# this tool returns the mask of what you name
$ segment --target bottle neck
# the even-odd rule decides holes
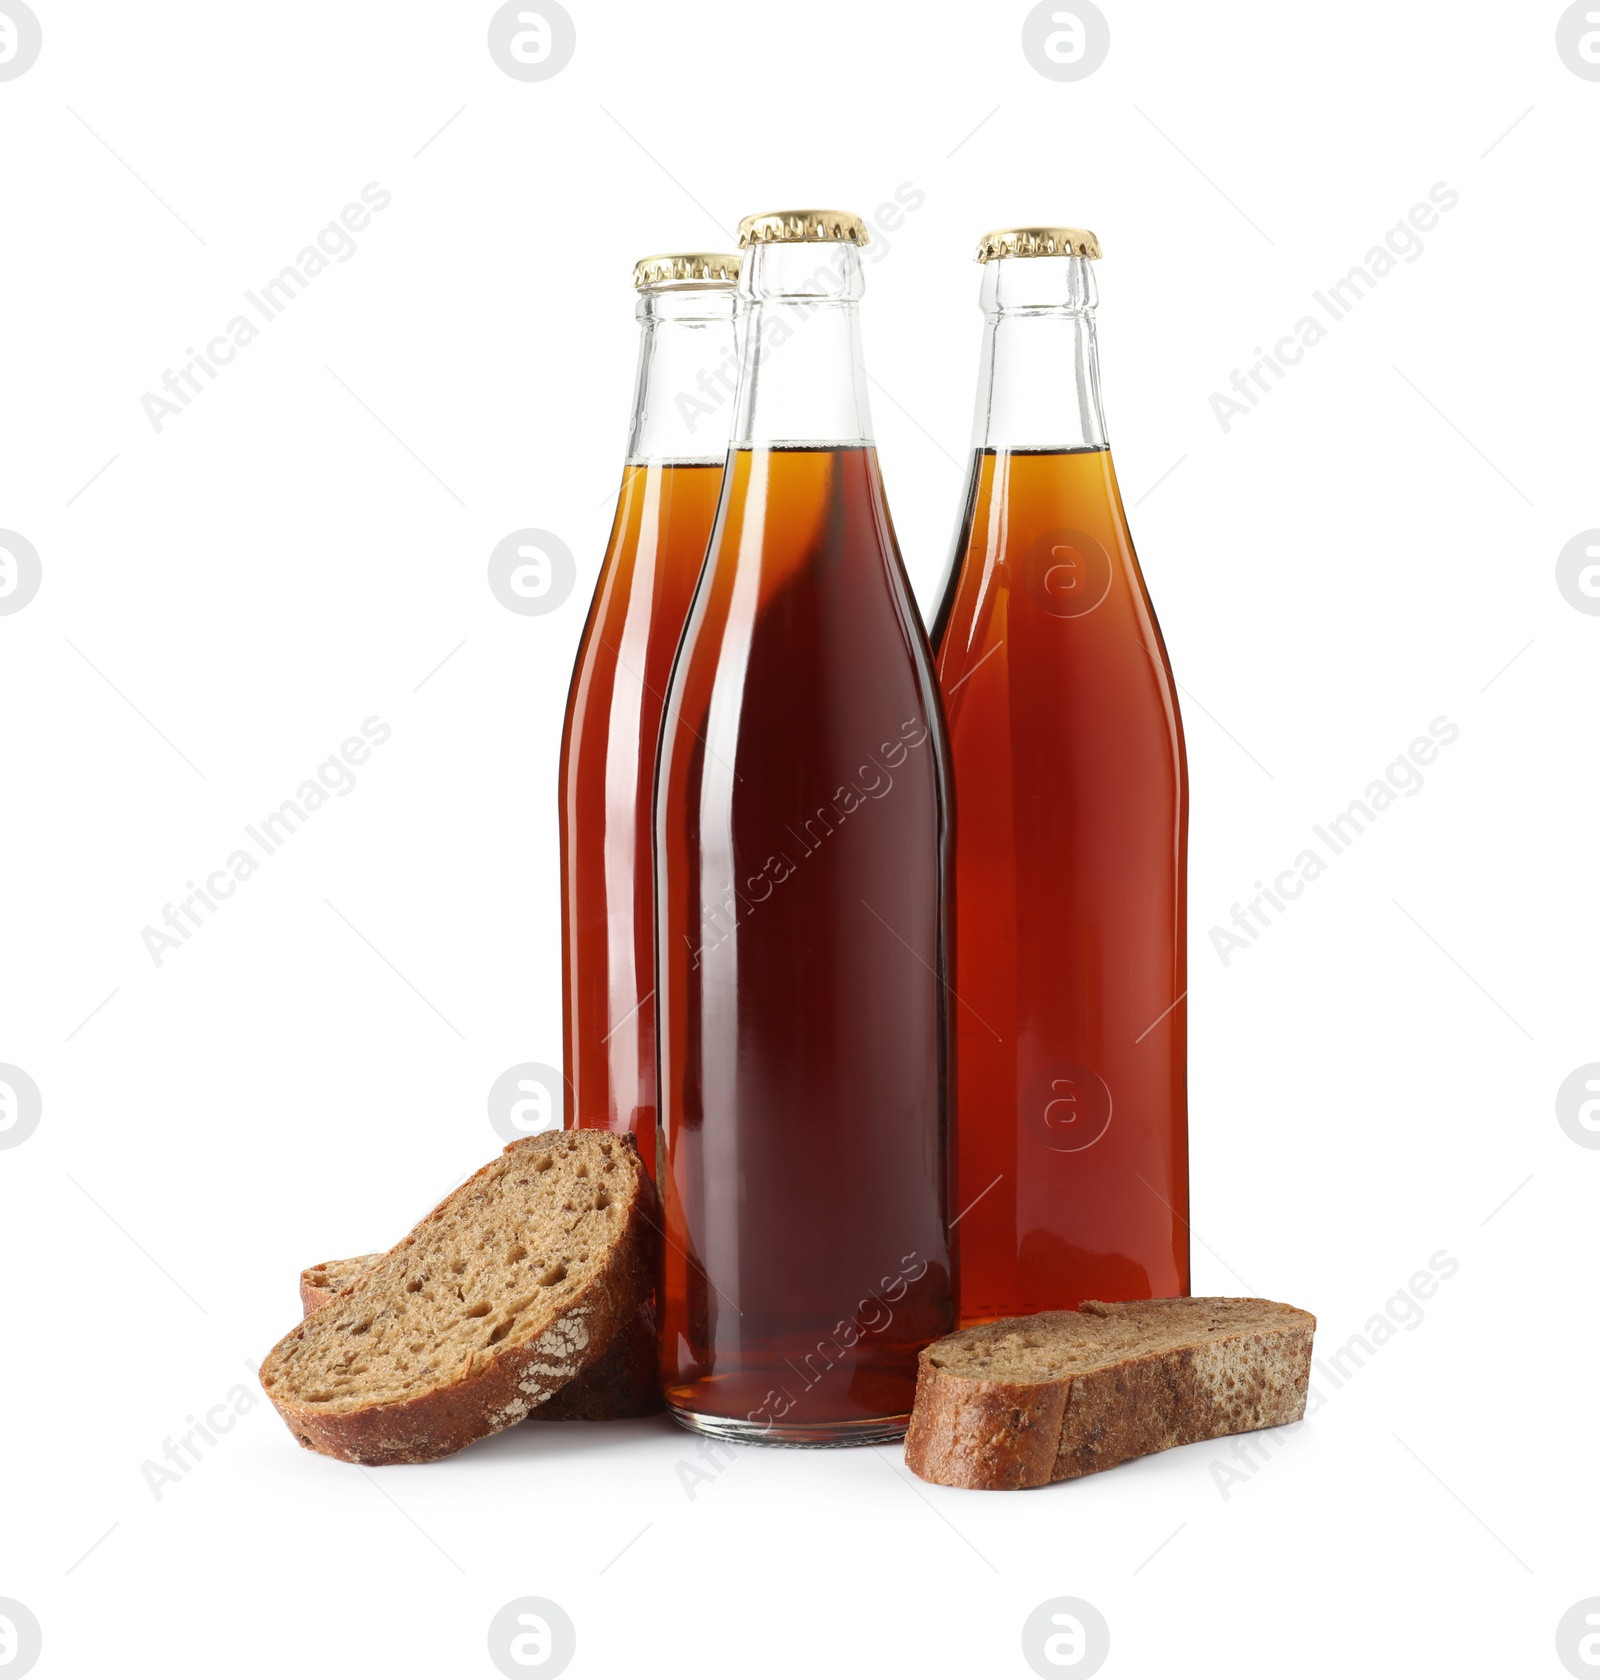
[[[981,292],[985,323],[973,436],[975,450],[1084,450],[1108,447],[1101,402],[1094,312],[1097,296],[1090,258],[1064,257],[1001,257],[985,263]]]
[[[740,377],[734,448],[862,446],[871,443],[873,435],[861,352],[858,305],[865,288],[862,265],[857,247],[847,243],[812,241],[755,245],[746,251],[739,283]]]
[[[733,420],[738,365],[734,327],[735,299],[731,286],[678,285],[647,289],[640,294],[636,314],[642,330],[627,458],[629,465],[724,462]]]

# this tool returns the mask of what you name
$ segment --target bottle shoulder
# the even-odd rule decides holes
[[[1174,687],[1165,648],[1136,554],[1108,450],[978,452],[975,456],[936,624],[935,649],[941,692],[953,717],[977,699],[1022,713],[1032,706],[1060,707],[1070,695],[1076,704],[1130,706],[1146,695],[1155,709],[1176,714]]]

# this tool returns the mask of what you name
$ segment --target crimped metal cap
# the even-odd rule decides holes
[[[754,244],[816,241],[841,242],[863,247],[869,243],[869,233],[861,218],[853,213],[836,210],[803,209],[773,212],[745,217],[739,224],[739,246],[744,248]]]
[[[1086,229],[1061,226],[1030,226],[994,230],[982,236],[974,258],[981,264],[1000,257],[1031,257],[1073,255],[1097,260],[1103,254],[1095,233]]]
[[[741,259],[737,254],[689,252],[652,255],[639,259],[633,270],[633,285],[637,289],[669,284],[736,284],[741,266]]]

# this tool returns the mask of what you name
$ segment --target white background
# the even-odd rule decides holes
[[[0,1156],[0,1588],[42,1624],[40,1675],[490,1675],[489,1618],[521,1594],[561,1604],[578,1630],[573,1675],[1025,1675],[1021,1623],[1047,1597],[1085,1598],[1110,1625],[1108,1676],[1558,1675],[1556,1621],[1600,1585],[1594,1533],[1594,1192],[1600,1160],[1557,1126],[1557,1085],[1600,1053],[1593,966],[1597,618],[1557,592],[1556,553],[1599,519],[1594,171],[1600,89],[1558,59],[1555,4],[1104,4],[1110,56],[1081,82],[1046,80],[1022,55],[1023,4],[570,4],[578,50],[549,81],[512,80],[486,50],[490,4],[36,5],[44,52],[0,93],[6,219],[0,517],[43,557],[38,598],[0,623],[0,1053],[43,1091],[37,1133]],[[1364,1328],[1441,1249],[1460,1269],[1301,1429],[1244,1465],[1210,1442],[1039,1493],[982,1496],[915,1483],[895,1449],[807,1454],[754,1449],[697,1482],[694,1439],[664,1422],[517,1428],[437,1466],[365,1472],[300,1451],[263,1401],[157,1499],[141,1466],[240,1383],[293,1320],[302,1265],[386,1245],[498,1146],[484,1096],[511,1063],[560,1061],[555,769],[569,669],[610,520],[636,352],[629,265],[646,251],[725,247],[741,214],[795,204],[875,210],[906,182],[926,195],[869,269],[864,331],[886,484],[920,602],[930,608],[957,507],[980,329],[972,245],[986,227],[1042,219],[1096,230],[1106,413],[1136,539],[1184,695],[1193,787],[1191,902],[1195,1292],[1266,1294],[1316,1311],[1324,1356]],[[374,714],[394,731],[358,776],[157,968],[140,935]],[[376,180],[393,202],[205,392],[156,433],[140,400]],[[1224,967],[1207,936],[1442,715],[1461,736],[1275,924]],[[1208,401],[1442,181],[1461,201],[1259,406],[1224,432]],[[555,531],[578,558],[577,590],[546,617],[507,612],[485,583],[490,548],[519,526]]]

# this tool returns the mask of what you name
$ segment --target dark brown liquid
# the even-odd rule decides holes
[[[629,465],[625,467],[612,534],[576,661],[562,743],[560,772],[565,1066],[572,1093],[567,1125],[633,1132],[650,1173],[656,1170],[656,1051],[651,808],[662,709],[671,668],[712,530],[723,471],[722,465]]]
[[[1108,450],[984,453],[978,458],[954,571],[935,625],[938,673],[949,733],[958,821],[955,850],[956,1137],[963,1324],[1081,1303],[1187,1294],[1189,1285],[1187,1212],[1185,886],[1187,787],[1181,725],[1168,661],[1132,547]]]
[[[664,1385],[673,1407],[783,1434],[904,1416],[912,1404],[917,1350],[953,1325],[945,1137],[945,1009],[941,920],[946,838],[944,747],[925,639],[911,603],[871,448],[737,450],[707,566],[675,670],[662,751],[656,816],[666,1245],[661,1317]]]

